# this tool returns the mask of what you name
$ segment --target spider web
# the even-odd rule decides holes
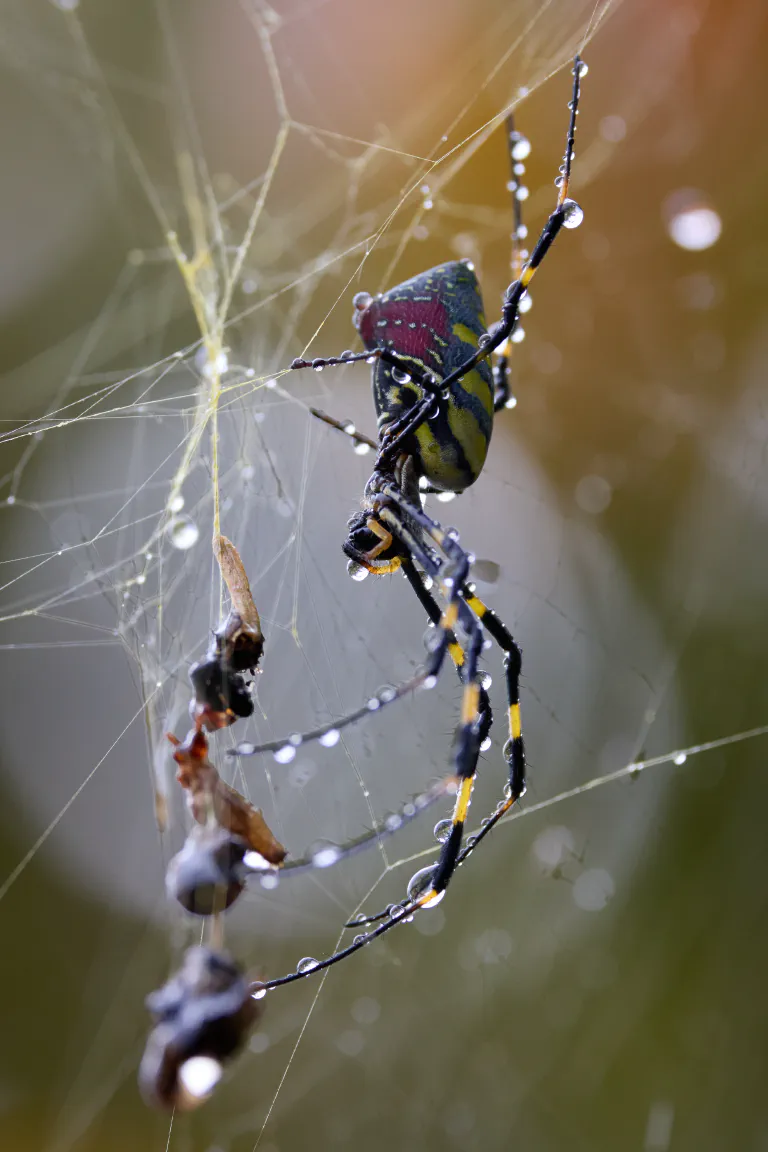
[[[56,1150],[134,1147],[282,1151],[316,1140],[326,1145],[506,1147],[512,1126],[535,1146],[558,1146],[572,1134],[540,1085],[559,1083],[595,996],[642,996],[616,933],[640,931],[615,908],[650,901],[657,852],[673,861],[663,822],[690,836],[679,808],[723,787],[723,777],[756,760],[768,710],[760,691],[721,695],[722,635],[735,628],[741,670],[758,666],[753,634],[763,556],[752,535],[765,503],[765,407],[759,386],[760,347],[740,364],[738,400],[724,413],[715,387],[693,389],[720,355],[717,329],[704,321],[685,335],[690,361],[662,369],[664,328],[643,288],[628,282],[643,232],[607,257],[623,230],[615,192],[636,176],[628,147],[674,88],[704,14],[695,4],[660,37],[655,20],[631,5],[565,2],[363,7],[346,3],[119,6],[109,14],[65,2],[10,8],[3,45],[3,82],[21,96],[7,197],[20,231],[9,248],[4,306],[14,325],[5,366],[1,452],[4,862],[0,910],[19,949],[4,980],[15,1047],[0,1096],[13,1146]],[[346,731],[337,748],[303,747],[292,763],[224,761],[227,744],[305,731],[412,675],[423,658],[424,615],[399,577],[349,583],[339,545],[372,463],[308,414],[312,403],[375,434],[367,368],[285,375],[294,355],[336,354],[349,344],[351,295],[382,289],[446,258],[471,257],[482,280],[489,322],[510,276],[508,177],[499,126],[513,105],[532,144],[525,215],[533,234],[552,206],[569,91],[563,64],[586,44],[588,62],[572,189],[588,214],[583,232],[562,237],[547,260],[514,367],[519,411],[500,415],[484,476],[461,500],[426,504],[479,557],[478,592],[508,623],[524,649],[523,714],[531,781],[524,804],[460,873],[445,903],[326,976],[271,994],[263,1025],[210,1104],[192,1117],[169,1120],[144,1112],[133,1082],[146,1026],[142,1003],[200,931],[166,904],[162,875],[186,828],[164,733],[187,731],[188,664],[201,656],[225,605],[209,539],[224,530],[244,557],[267,638],[254,719],[212,739],[218,761],[292,852],[358,835],[446,770],[460,693],[454,676]],[[227,919],[227,945],[250,969],[276,976],[336,948],[344,919],[402,897],[409,875],[435,858],[434,811],[350,863],[250,891]],[[586,1041],[594,1071],[578,1068],[574,1084],[586,1101],[624,1038],[604,1006]],[[498,723],[472,799],[475,825],[501,795],[503,725]],[[638,1089],[639,1140],[672,1125],[663,1082]],[[696,268],[676,280],[683,318],[697,315],[710,272]],[[505,715],[498,652],[485,657],[496,716]],[[619,81],[610,53],[631,41],[638,61]],[[493,1026],[498,1005],[508,1005],[515,1041]],[[602,1146],[597,1130],[585,1128],[584,1146]]]

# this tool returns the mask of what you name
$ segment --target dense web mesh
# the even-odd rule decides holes
[[[428,1145],[438,1131],[457,1147],[504,1146],[504,1114],[487,1103],[507,1091],[533,1146],[559,1146],[559,1122],[522,1105],[562,1057],[552,1055],[591,990],[615,985],[617,959],[586,915],[637,889],[657,827],[678,796],[663,765],[720,756],[763,735],[764,699],[699,711],[693,695],[712,701],[718,683],[704,675],[725,579],[743,603],[757,601],[761,554],[750,528],[764,501],[765,408],[758,384],[743,367],[737,403],[677,386],[660,342],[650,351],[635,324],[654,325],[651,288],[629,282],[638,247],[627,239],[625,269],[609,255],[618,181],[636,175],[626,148],[685,65],[700,14],[676,15],[663,36],[631,6],[560,0],[472,5],[261,4],[120,6],[119,14],[61,3],[10,6],[3,44],[3,82],[18,94],[6,203],[19,225],[8,246],[3,303],[15,323],[1,395],[3,782],[9,836],[0,896],[29,960],[29,1003],[42,985],[38,1021],[19,1046],[8,1106],[18,1148],[176,1147],[225,1150],[302,1148],[315,1128],[323,1145]],[[588,215],[582,233],[561,237],[544,264],[512,370],[519,410],[498,416],[488,465],[476,485],[455,502],[429,496],[425,507],[478,556],[477,591],[510,627],[524,650],[523,721],[531,768],[525,804],[463,871],[441,906],[316,981],[270,994],[264,1025],[206,1112],[179,1123],[141,1113],[133,1081],[145,1025],[140,1003],[201,931],[164,899],[163,870],[188,829],[165,733],[188,730],[189,671],[228,607],[209,541],[222,531],[240,548],[267,638],[253,717],[210,740],[219,770],[256,805],[294,856],[320,840],[338,844],[376,825],[447,770],[460,696],[456,676],[368,717],[332,747],[306,745],[290,763],[225,757],[236,741],[264,742],[318,726],[415,673],[424,658],[425,615],[400,576],[350,583],[340,545],[373,459],[309,413],[314,404],[376,435],[367,366],[287,374],[294,355],[335,355],[354,342],[349,316],[355,291],[379,291],[447,258],[471,258],[483,286],[488,322],[497,318],[511,258],[507,160],[500,125],[511,108],[533,145],[524,210],[532,239],[553,204],[571,86],[564,66],[578,49],[588,60],[571,190]],[[332,953],[346,918],[402,898],[410,874],[433,860],[440,806],[339,868],[253,884],[226,922],[226,944],[253,974],[291,972],[300,956]],[[515,1001],[528,1055],[525,1071],[482,1023],[507,989],[549,1006],[534,1019]],[[622,489],[651,491],[679,436],[697,445],[668,511],[661,495],[621,506]],[[502,722],[481,760],[470,825],[494,807],[504,783]],[[438,1056],[474,1044],[482,1090],[449,1098],[458,1063]],[[640,44],[620,85],[600,44],[614,27]],[[688,315],[707,312],[708,270],[696,268],[676,281]],[[718,332],[702,324],[689,375],[721,357]],[[496,715],[505,717],[500,653],[483,653]],[[574,950],[580,995],[546,983]],[[647,1124],[663,1134],[669,1105],[648,1089]],[[30,1086],[38,1071],[47,1081],[42,1121]],[[395,1129],[371,1133],[389,1099]],[[590,234],[590,198],[604,209]],[[441,1124],[423,1119],[432,1100]],[[50,1033],[56,1055],[38,1053]]]

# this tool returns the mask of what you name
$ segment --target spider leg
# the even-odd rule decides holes
[[[519,276],[509,285],[505,293],[501,319],[489,334],[490,339],[440,382],[440,391],[444,397],[448,395],[453,385],[464,377],[482,360],[501,347],[511,335],[519,315],[520,303],[535,273],[564,225],[574,226],[581,220],[581,211],[575,203],[567,199],[570,180],[576,120],[580,95],[580,81],[583,67],[580,56],[574,58],[572,98],[564,159],[556,182],[559,190],[555,208],[548,218],[531,254],[522,266]],[[377,466],[385,469],[403,448],[403,441],[414,429],[410,420],[401,430],[392,424],[386,447],[379,455]],[[423,413],[416,426],[429,416],[428,396],[410,411]],[[406,367],[415,381],[422,383],[411,368]]]
[[[454,661],[464,661],[452,630],[458,618],[469,633],[473,627],[473,615],[457,594],[468,573],[468,560],[463,558],[448,585],[440,574],[441,570],[412,535],[396,518],[392,525],[397,536],[407,533],[406,546],[417,548],[417,558],[424,569],[442,583],[441,591],[449,602],[444,612],[439,614],[432,646],[422,669],[409,679],[396,686],[383,688],[360,707],[305,733],[256,744],[244,741],[227,750],[226,755],[232,757],[249,757],[272,752],[279,763],[288,763],[294,758],[296,749],[303,744],[318,742],[328,748],[338,743],[341,731],[373,712],[377,711],[421,687],[432,688],[437,681],[447,652],[451,652]],[[390,489],[402,498],[397,488]],[[412,507],[404,500],[405,507]],[[465,555],[459,548],[462,559]]]
[[[410,560],[405,560],[402,565],[403,570],[420,602],[425,609],[434,626],[438,625],[442,615],[439,605],[426,587],[421,577]],[[478,748],[481,748],[490,731],[493,721],[493,715],[489,698],[486,690],[481,684],[480,689],[478,735]],[[465,652],[452,633],[448,645],[449,652],[461,682],[464,678]],[[375,923],[390,915],[389,908],[378,913],[370,915],[361,914],[345,924],[345,927],[352,928]],[[431,564],[428,574],[434,578],[439,570],[437,564]]]
[[[526,140],[515,128],[514,114],[510,112],[506,121],[510,170],[510,179],[507,187],[511,195],[513,218],[511,267],[514,281],[520,278],[524,262],[524,254],[521,242],[525,237],[526,233],[522,217],[522,201],[519,193],[521,185],[519,179],[524,169],[522,161],[528,153],[529,147]],[[516,401],[510,388],[509,344],[506,342],[497,349],[497,357],[492,368],[494,384],[494,413],[506,407],[514,408]]]
[[[465,586],[470,559],[453,537],[448,535],[421,510],[414,507],[394,488],[387,486],[386,493],[396,504],[402,520],[389,509],[382,507],[378,515],[395,529],[430,576],[437,570],[442,592],[449,601],[436,626],[442,633],[440,644],[450,644],[453,626],[459,620],[470,638],[466,654],[465,685],[461,723],[457,736],[455,767],[460,783],[453,814],[451,831],[436,865],[426,870],[422,882],[411,888],[412,894],[404,904],[391,907],[385,914],[360,919],[355,927],[381,920],[371,931],[359,934],[348,946],[337,951],[308,970],[295,972],[263,982],[267,989],[289,984],[339,963],[439,899],[457,867],[464,861],[523,793],[525,782],[525,762],[519,711],[520,650],[498,616]],[[477,678],[477,661],[482,645],[482,632],[479,620],[508,656],[505,665],[509,703],[510,739],[504,747],[510,775],[504,798],[471,841],[462,847],[461,842],[479,751],[479,727],[481,687]],[[424,547],[419,532],[412,529],[421,529],[444,553],[449,563],[453,561],[453,571],[442,572]],[[423,605],[427,607],[428,590],[422,585],[421,595],[413,585]],[[460,583],[454,584],[454,571],[461,576]],[[461,598],[453,598],[458,589]],[[431,618],[434,609],[428,609]]]

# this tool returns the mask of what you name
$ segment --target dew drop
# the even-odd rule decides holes
[[[262,999],[266,996],[267,990],[263,983],[260,982],[256,982],[251,985],[251,997],[256,1000]]]
[[[416,872],[411,878],[408,883],[407,890],[407,896],[410,901],[416,900],[428,890],[431,885],[436,865],[434,864]]]
[[[366,708],[370,712],[377,711],[381,705],[381,701],[376,697],[371,697],[367,702]]]
[[[492,741],[490,737],[486,737],[480,744],[480,751],[483,752],[488,751],[492,745]]]
[[[340,733],[338,729],[332,728],[320,735],[318,742],[324,747],[330,748],[336,745],[339,741],[340,737]]]
[[[563,204],[564,217],[563,218],[563,226],[569,229],[575,229],[582,223],[584,216],[583,211],[576,201],[570,199],[566,199]]]
[[[368,569],[354,561],[350,559],[347,564],[347,572],[350,577],[357,582],[363,581],[368,575]]]
[[[521,298],[518,305],[518,311],[522,314],[527,313],[531,309],[533,301],[530,293],[526,292]]]
[[[279,875],[275,872],[271,872],[265,874],[260,877],[260,885],[265,890],[273,890],[277,888],[279,884]]]
[[[178,513],[183,509],[185,501],[183,495],[177,494],[169,500],[168,507],[171,512]]]
[[[352,941],[353,945],[360,946],[368,941],[368,935],[363,933],[355,936]]]
[[[524,185],[520,185],[517,189],[515,193],[516,199],[519,201],[523,201],[527,200],[530,194],[529,189]]]
[[[333,866],[342,857],[342,851],[336,844],[323,844],[315,847],[312,852],[311,857],[312,865],[316,868],[321,869]]]
[[[679,766],[685,763],[687,759],[687,754],[683,752],[676,754],[674,760],[674,764]]]
[[[512,409],[516,407],[518,402],[516,397],[510,396],[507,400],[504,405],[506,409]]]
[[[12,506],[14,505],[16,501],[16,497],[13,495],[9,495],[6,501],[7,505]]]
[[[456,498],[457,493],[453,492],[445,491],[447,492],[441,492],[437,494],[437,498],[438,502],[445,503],[450,502]]]
[[[516,326],[512,333],[510,338],[512,343],[517,344],[521,343],[525,338],[525,331],[521,326]]]
[[[296,748],[289,744],[286,744],[274,751],[273,756],[276,762],[283,764],[289,763],[296,757]]]
[[[581,78],[585,77],[588,73],[588,65],[582,59],[578,65],[578,76]]]
[[[200,534],[198,526],[190,516],[179,516],[173,518],[168,524],[166,529],[167,535],[172,546],[180,550],[188,550],[196,544]]]
[[[391,833],[396,832],[403,825],[403,818],[398,814],[394,813],[387,816],[384,821],[385,830]]]
[[[478,343],[479,347],[484,347],[490,343],[491,338],[490,334],[486,332],[481,334],[478,339]]]
[[[364,456],[368,454],[371,450],[371,446],[364,442],[360,442],[354,445],[354,453],[360,456]]]
[[[235,750],[238,755],[245,756],[250,756],[254,754],[255,750],[255,744],[248,742],[242,742],[237,745],[236,746]]]
[[[492,677],[489,673],[484,672],[479,676],[480,683],[483,688],[487,690],[491,687],[493,682]]]
[[[431,690],[436,686],[437,682],[437,677],[433,675],[428,675],[424,680],[422,686],[425,690]]]
[[[318,967],[318,961],[312,957],[304,957],[297,963],[296,971],[301,974],[306,974]]]
[[[525,136],[516,133],[509,139],[513,140],[512,144],[511,153],[513,160],[518,161],[523,161],[531,154],[531,143]]]
[[[439,843],[443,843],[449,838],[453,825],[452,819],[443,819],[436,823],[433,830],[435,838]]]
[[[403,384],[410,383],[412,379],[408,373],[393,366],[391,369],[391,376],[394,381],[399,384]]]

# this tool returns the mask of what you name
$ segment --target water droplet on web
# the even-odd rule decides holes
[[[365,567],[350,559],[347,564],[347,574],[354,580],[361,583],[368,575],[368,571]]]
[[[580,78],[585,77],[588,73],[589,69],[585,61],[581,60],[578,65],[578,74]]]
[[[574,229],[580,226],[584,218],[583,211],[576,201],[570,199],[566,199],[563,204],[564,217],[563,218],[563,226],[569,229]]]
[[[289,744],[287,744],[273,751],[273,756],[276,762],[283,764],[289,763],[295,758],[296,752],[295,748]]]
[[[191,548],[197,543],[200,534],[198,526],[190,516],[173,517],[166,527],[167,535],[172,546],[180,550],[187,550]]]
[[[515,132],[511,150],[511,156],[516,161],[523,161],[530,155],[531,149],[531,144],[527,137]]]
[[[304,957],[297,963],[296,971],[301,974],[306,974],[318,967],[318,961],[312,957]]]
[[[455,499],[457,494],[454,492],[447,492],[441,492],[437,494],[437,500],[442,503],[446,503],[450,502]]]
[[[327,843],[318,845],[312,850],[311,859],[312,865],[316,868],[321,869],[330,867],[336,863],[342,856],[342,852],[338,845]]]
[[[185,501],[183,496],[179,493],[174,496],[169,500],[168,507],[170,511],[175,513],[179,512],[183,509]]]
[[[684,764],[687,760],[687,753],[682,752],[675,755],[674,760],[674,764],[678,766]]]
[[[436,823],[433,830],[435,838],[439,843],[443,843],[449,838],[453,825],[452,819],[443,819]]]
[[[324,747],[334,747],[339,741],[340,737],[340,733],[338,729],[332,728],[321,735],[317,741]]]
[[[515,194],[517,201],[523,201],[527,200],[530,194],[529,189],[524,185],[520,185],[516,190]]]
[[[363,456],[368,454],[371,450],[371,446],[364,442],[360,442],[356,444],[353,449],[356,455]]]
[[[260,877],[260,884],[263,889],[268,890],[273,890],[277,888],[279,884],[279,877],[277,873],[268,873]]]
[[[12,506],[14,505],[16,501],[16,497],[13,495],[9,495],[6,501],[7,505]]]

